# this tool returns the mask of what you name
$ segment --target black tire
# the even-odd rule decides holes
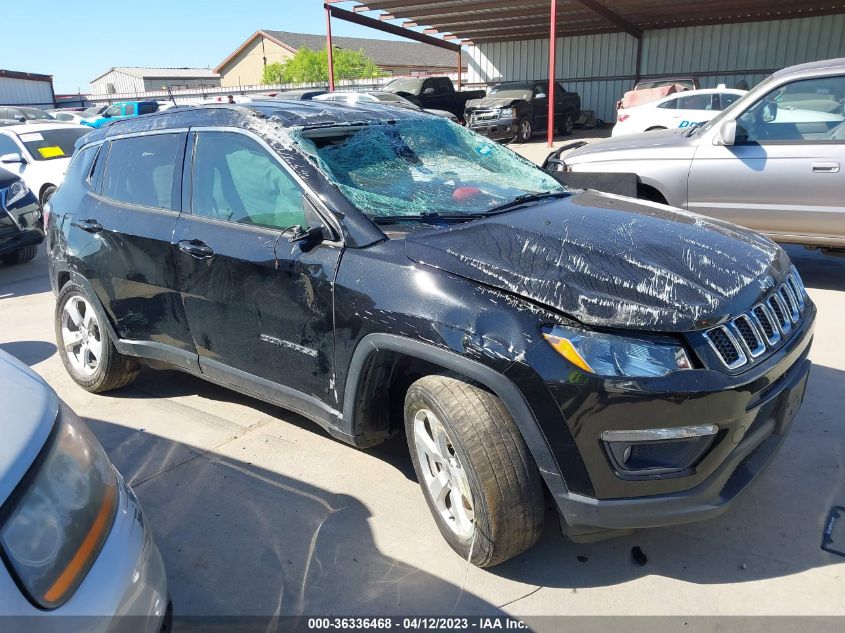
[[[529,116],[523,116],[518,122],[517,127],[517,131],[515,139],[516,143],[524,143],[530,141],[534,134],[533,122]]]
[[[557,131],[559,135],[565,136],[569,136],[573,133],[575,125],[575,119],[574,114],[570,112],[565,114],[560,122],[557,126]]]
[[[411,384],[405,399],[405,419],[406,433],[414,467],[426,500],[443,537],[459,555],[480,567],[490,567],[501,563],[523,552],[536,543],[542,532],[544,513],[544,493],[539,471],[515,423],[499,398],[479,386],[451,375],[428,375]],[[471,536],[461,538],[441,514],[424,479],[424,469],[432,466],[421,464],[417,449],[414,428],[416,415],[432,411],[448,435],[450,453],[458,462],[463,470],[471,492],[474,515]]]
[[[40,203],[42,210],[47,201],[48,201],[56,191],[58,187],[51,185],[46,187],[43,192],[40,199]]]
[[[69,281],[59,292],[54,318],[56,342],[60,357],[69,375],[78,385],[90,392],[97,393],[118,389],[130,384],[138,375],[139,365],[136,358],[120,354],[115,347],[106,328],[102,325],[106,320],[100,309],[96,297],[90,297],[82,287]],[[87,375],[78,370],[69,359],[62,332],[62,316],[66,304],[74,297],[82,297],[93,309],[97,320],[101,353],[96,369],[91,374]]]
[[[0,261],[9,266],[21,264],[31,261],[37,255],[37,245],[31,245],[20,248],[13,252],[0,256]]]

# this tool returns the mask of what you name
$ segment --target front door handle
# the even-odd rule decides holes
[[[98,233],[103,231],[103,226],[99,222],[94,219],[84,219],[86,220],[75,221],[71,222],[71,225],[84,231],[91,233]]]
[[[838,173],[840,170],[840,166],[839,162],[832,161],[830,162],[816,162],[812,164],[812,171],[815,173]]]
[[[178,242],[178,246],[181,251],[199,259],[206,259],[212,257],[214,253],[213,249],[200,240],[193,239],[195,240],[183,240]]]

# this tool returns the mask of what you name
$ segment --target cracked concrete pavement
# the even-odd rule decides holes
[[[845,615],[845,559],[820,550],[822,527],[832,505],[845,505],[845,366],[842,315],[845,311],[845,260],[789,248],[820,310],[807,397],[785,446],[761,480],[725,515],[704,523],[644,531],[628,537],[585,546],[563,541],[551,510],[541,542],[526,554],[488,571],[470,567],[449,549],[438,532],[417,486],[402,437],[368,451],[359,451],[333,440],[314,424],[296,415],[174,371],[145,369],[132,387],[95,396],[76,386],[65,373],[55,349],[53,325],[54,297],[50,294],[43,251],[34,262],[16,267],[0,267],[0,347],[30,364],[93,429],[141,501],[166,564],[176,614],[512,614],[518,616],[551,614],[782,615]],[[635,545],[648,557],[643,567],[631,558]]]

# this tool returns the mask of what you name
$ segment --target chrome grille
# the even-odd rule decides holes
[[[704,338],[727,369],[737,369],[764,355],[790,333],[799,321],[808,304],[806,291],[798,272],[793,268],[784,282],[760,303],[756,305],[748,312],[734,318],[725,325],[721,325],[706,331]]]

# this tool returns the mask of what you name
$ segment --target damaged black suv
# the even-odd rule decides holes
[[[85,137],[52,204],[48,229],[51,279],[57,299],[55,326],[60,356],[74,381],[93,392],[117,389],[133,380],[141,360],[149,358],[301,413],[353,446],[369,447],[404,429],[419,483],[439,529],[453,548],[479,566],[495,565],[531,547],[542,531],[545,493],[555,501],[563,531],[573,540],[591,540],[628,530],[704,519],[724,511],[778,450],[803,397],[816,310],[783,249],[748,230],[667,207],[590,191],[572,191],[509,150],[439,117],[381,106],[289,103],[180,109],[118,122]]]

